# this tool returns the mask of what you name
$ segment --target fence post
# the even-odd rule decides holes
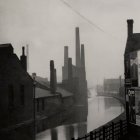
[[[120,120],[120,136],[123,136],[123,129],[122,124],[122,120]]]
[[[90,135],[90,140],[93,140],[93,132],[91,130]]]
[[[96,138],[96,130],[94,134],[95,134],[95,140],[96,140],[97,136]]]
[[[112,140],[114,140],[114,122],[112,122]]]
[[[85,140],[87,140],[87,135],[85,135]]]
[[[103,126],[103,140],[105,140],[105,126]]]

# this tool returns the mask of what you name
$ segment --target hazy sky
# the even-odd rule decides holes
[[[63,0],[0,0],[0,43],[12,43],[16,53],[19,55],[21,54],[21,47],[24,45],[29,44],[29,59],[30,65],[29,72],[35,72],[39,75],[45,77],[49,77],[49,62],[51,59],[55,60],[55,65],[57,69],[57,73],[58,77],[61,77],[62,73],[61,71],[64,60],[63,61],[64,53],[63,55],[65,45],[69,46],[70,55],[73,59],[73,63],[75,64],[75,27],[78,26],[80,27],[80,31],[81,43],[85,43],[86,60],[86,64],[87,78],[89,85],[93,85],[99,83],[101,83],[103,78],[115,78],[120,76],[118,75],[123,75],[123,56],[126,42],[127,32],[127,26],[126,21],[129,17],[134,19],[134,32],[140,32],[140,15],[139,17],[140,9],[140,0],[72,0],[65,0],[65,4]],[[98,29],[95,25],[96,25],[103,30]]]

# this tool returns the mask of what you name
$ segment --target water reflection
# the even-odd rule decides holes
[[[58,134],[56,129],[51,129],[51,139],[54,140],[58,140]]]
[[[83,137],[87,132],[87,123],[81,123],[77,125],[78,133],[78,137]]]
[[[102,125],[106,123],[119,115],[124,111],[123,106],[118,100],[111,98],[100,97],[96,97],[94,96],[88,100],[88,111],[87,122],[79,123],[75,124],[67,125],[60,126],[54,129],[45,131],[37,135],[37,140],[71,140],[72,137],[76,137],[75,138],[84,136],[87,132],[89,132]]]
[[[66,126],[66,140],[71,140],[72,137],[74,137],[74,126],[72,125],[68,126]]]

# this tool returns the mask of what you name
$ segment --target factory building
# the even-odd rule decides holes
[[[62,68],[62,74],[63,78],[62,83],[64,88],[73,93],[74,99],[75,104],[78,105],[83,105],[86,109],[85,109],[87,113],[87,83],[86,77],[85,62],[85,55],[84,44],[80,44],[80,38],[79,27],[76,27],[75,31],[75,35],[76,39],[75,40],[75,46],[76,52],[75,57],[76,55],[75,64],[74,66],[72,63],[72,58],[69,57],[68,48],[68,46],[65,46],[64,49],[64,66]]]

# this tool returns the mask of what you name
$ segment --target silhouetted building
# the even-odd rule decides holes
[[[73,94],[62,88],[58,86],[56,92],[55,90],[55,94],[53,93],[52,93],[51,89],[50,84],[46,78],[43,78],[36,75],[36,73],[33,73],[36,85],[35,86],[35,100],[36,118],[36,133],[38,133],[49,128],[55,127],[63,124],[64,120],[69,119],[65,116],[68,112],[72,112],[71,109],[70,109],[73,104]],[[54,80],[52,81],[55,81],[55,77],[54,75]]]
[[[126,114],[127,122],[129,122],[130,126],[133,126],[133,130],[134,130],[136,135],[139,135],[140,129],[138,126],[140,126],[140,33],[133,33],[133,23],[134,23],[133,19],[129,19],[128,21],[127,19],[128,33],[128,34],[126,46],[124,56],[124,61],[125,79],[125,87],[126,105]],[[131,129],[130,130],[131,132]]]
[[[84,45],[83,43],[80,48],[80,41],[79,29],[77,26],[75,30],[76,37],[75,44],[76,44],[75,49],[76,47],[76,65],[73,65],[72,62],[72,58],[69,58],[68,51],[68,47],[65,47],[64,50],[64,67],[63,65],[62,70],[63,79],[62,81],[64,88],[68,90],[73,93],[74,97],[75,104],[78,105],[83,105],[83,108],[84,106],[87,113],[87,82],[86,77],[85,62],[85,58]],[[85,114],[87,114],[86,112]]]
[[[125,77],[127,81],[127,83],[128,83],[132,86],[133,86],[137,87],[138,85],[138,52],[140,49],[140,33],[133,33],[133,22],[135,22],[131,19],[129,19],[128,21],[127,19],[128,33],[128,34],[126,46],[124,56],[125,72]]]
[[[33,115],[33,81],[29,74],[26,71],[26,57],[24,53],[24,47],[23,49],[23,53],[20,61],[16,54],[14,54],[12,45],[10,44],[1,44],[0,47],[0,91],[1,95],[0,100],[0,111],[1,109],[0,118],[0,139],[3,140],[33,140],[34,138],[34,131],[33,124],[34,120]]]
[[[119,78],[117,79],[104,79],[104,94],[110,94],[119,95],[120,90],[121,86],[122,88],[124,84],[124,79]]]

